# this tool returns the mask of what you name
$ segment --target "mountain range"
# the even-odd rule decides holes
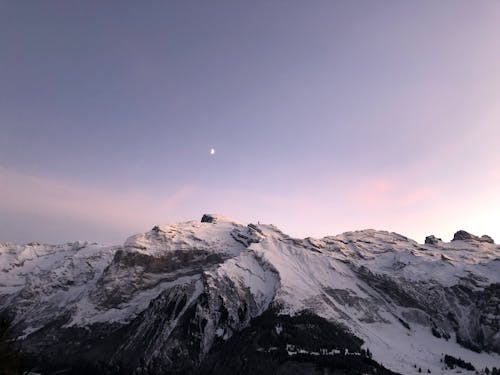
[[[77,242],[58,245],[0,243],[0,314],[9,324],[9,335],[31,371],[43,374],[254,374],[411,374],[423,372],[436,374],[484,372],[485,368],[500,367],[500,247],[488,236],[479,237],[459,230],[450,243],[430,235],[422,244],[396,233],[372,230],[355,231],[322,238],[293,238],[272,225],[243,223],[219,215],[205,214],[201,220],[153,227],[150,231],[129,237],[122,245],[111,246],[85,242]]]

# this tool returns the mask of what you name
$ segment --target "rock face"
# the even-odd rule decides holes
[[[479,237],[469,233],[463,230],[458,230],[454,235],[453,241],[460,241],[458,240],[467,241],[473,241],[484,242],[494,244],[493,240],[490,236],[486,235]]]
[[[217,219],[216,220],[216,216],[208,214],[204,214],[202,217],[201,222],[204,223],[215,223]]]
[[[482,235],[480,238],[480,239],[482,242],[486,242],[489,243],[494,244],[494,242],[493,238],[487,235]]]
[[[440,244],[438,243],[443,241],[442,240],[441,238],[437,238],[433,235],[432,235],[425,237],[425,244],[434,245]]]
[[[46,245],[35,243],[24,245],[0,244],[0,313],[11,321],[13,334],[30,364],[41,372],[68,369],[72,373],[136,374],[225,373],[329,373],[349,369],[364,373],[413,373],[415,364],[434,373],[440,371],[442,353],[466,359],[478,368],[500,366],[500,247],[467,233],[459,233],[453,243],[446,243],[430,235],[424,246],[396,233],[368,230],[317,239],[295,239],[270,225],[243,224],[218,215],[204,215],[202,220],[166,226],[155,226],[151,231],[130,237],[123,245],[111,247],[85,243]],[[354,354],[345,356],[345,349]]]

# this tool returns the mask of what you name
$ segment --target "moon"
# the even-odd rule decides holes
[[[211,148],[210,151],[210,155],[214,155],[215,153],[215,148]]]

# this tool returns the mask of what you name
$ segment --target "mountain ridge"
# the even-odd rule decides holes
[[[53,368],[97,361],[111,372],[123,367],[130,373],[148,373],[194,371],[208,358],[215,358],[211,350],[253,325],[256,319],[270,309],[277,312],[275,319],[278,323],[281,316],[298,316],[308,311],[330,322],[341,325],[364,342],[362,350],[369,349],[375,360],[392,371],[408,374],[416,371],[415,365],[439,373],[446,373],[441,362],[443,355],[448,354],[470,361],[478,368],[500,366],[500,338],[498,302],[500,298],[500,247],[488,238],[464,235],[448,243],[434,238],[431,243],[420,244],[399,234],[385,231],[367,230],[348,232],[335,236],[298,239],[288,236],[272,225],[241,223],[219,215],[205,214],[201,220],[169,225],[156,226],[150,231],[129,237],[123,245],[109,246],[79,242],[62,245],[45,245],[34,243],[24,245],[0,244],[0,312],[11,319],[14,335],[24,353],[38,366],[49,363]],[[60,363],[61,354],[68,358],[68,363]],[[104,354],[95,354],[100,347]]]

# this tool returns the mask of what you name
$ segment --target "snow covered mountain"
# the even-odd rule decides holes
[[[500,366],[500,248],[489,236],[477,237],[460,230],[452,242],[446,243],[430,235],[422,245],[396,233],[366,230],[317,239],[298,239],[288,236],[272,225],[245,224],[217,215],[204,215],[202,220],[156,227],[145,233],[132,236],[121,246],[106,246],[79,242],[63,245],[45,245],[34,243],[24,245],[0,244],[0,313],[11,322],[11,333],[29,362],[43,373],[64,369],[71,373],[132,373],[137,374],[192,373],[252,373],[267,368],[268,373],[417,373],[419,369],[440,374],[455,373],[442,362],[445,354],[470,362],[478,370]]]

